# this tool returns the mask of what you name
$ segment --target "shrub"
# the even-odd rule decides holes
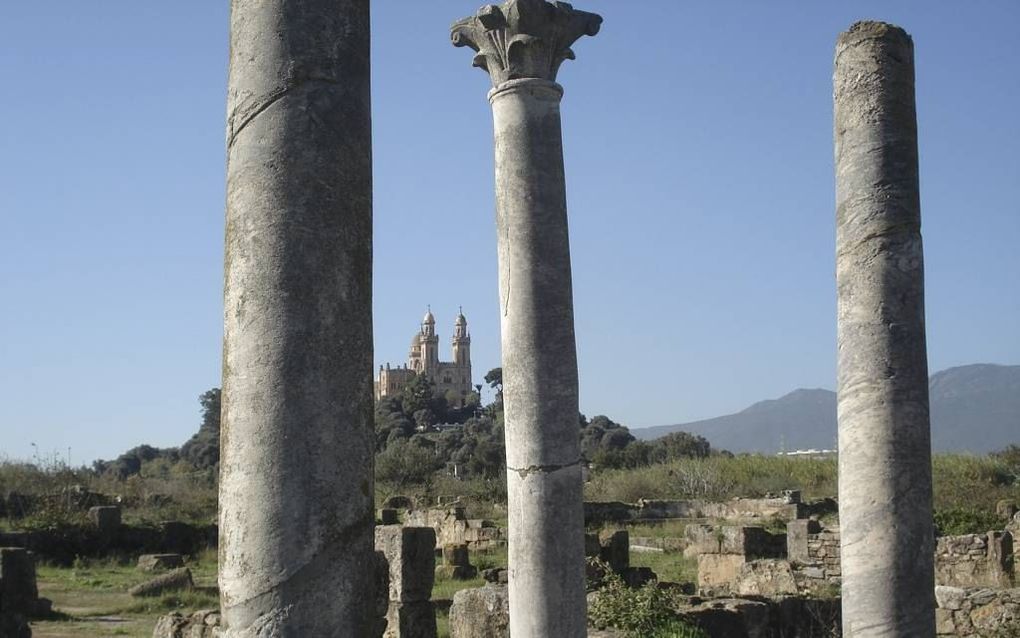
[[[619,576],[606,570],[605,585],[593,598],[588,611],[589,620],[596,628],[603,629],[611,627],[623,631],[628,638],[707,638],[707,634],[683,619],[675,610],[676,602],[675,595],[671,590],[659,588],[654,581],[636,589],[628,588]]]
[[[1004,522],[993,512],[961,508],[949,508],[951,509],[935,510],[935,517],[936,536],[951,536],[969,534],[982,534],[990,530],[1001,529]]]

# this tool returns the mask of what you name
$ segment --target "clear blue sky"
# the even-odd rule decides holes
[[[604,15],[603,32],[574,46],[578,58],[561,69],[582,404],[587,415],[602,413],[633,427],[679,422],[731,412],[797,388],[835,386],[834,209],[831,131],[831,65],[835,36],[858,18],[897,22],[915,36],[931,370],[975,362],[1020,363],[1020,37],[1020,2],[709,2],[578,0],[575,5]],[[198,428],[200,392],[219,384],[224,186],[224,125],[228,24],[226,0],[3,2],[0,22],[0,454],[18,458],[70,449],[74,463],[112,457],[135,444],[179,445]],[[470,67],[470,52],[448,44],[448,25],[479,7],[477,0],[379,1],[373,3],[376,363],[401,362],[427,303],[436,312],[445,358],[458,304],[471,322],[476,376],[499,364],[491,126],[485,73]]]

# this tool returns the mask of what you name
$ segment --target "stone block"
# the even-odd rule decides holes
[[[821,531],[821,527],[817,520],[805,519],[799,519],[787,522],[787,556],[789,560],[804,563],[812,562],[809,552],[808,542],[810,535],[817,534]]]
[[[1005,596],[994,596],[978,608],[972,609],[969,616],[971,622],[978,636],[988,636],[997,638],[1004,635],[1015,636],[1015,632],[1006,633],[1007,630],[1015,630],[1020,623],[1020,605],[1007,600]]]
[[[707,592],[728,592],[740,572],[741,566],[746,562],[744,556],[736,554],[700,554],[698,558],[698,582],[699,590]]]
[[[509,600],[506,586],[489,584],[483,587],[460,590],[454,596],[449,618],[451,638],[510,638],[509,623]]]
[[[431,601],[418,601],[407,603],[390,602],[386,617],[386,628],[382,638],[436,638],[437,630],[435,608]]]
[[[600,556],[601,548],[598,534],[585,534],[585,556],[589,558],[597,558]]]
[[[956,634],[956,629],[953,617],[953,612],[946,609],[938,608],[935,610],[936,630],[936,635],[947,635],[952,636]]]
[[[999,518],[1007,521],[1011,520],[1018,511],[1018,507],[1016,502],[1009,500],[999,500],[996,504],[996,513]]]
[[[167,553],[189,554],[194,552],[201,543],[200,530],[190,524],[179,521],[164,521],[159,524],[161,537],[160,544],[160,549]]]
[[[762,638],[769,635],[770,608],[768,604],[763,602],[724,598],[710,601],[682,611],[685,616],[696,623],[711,638]]]
[[[218,630],[221,618],[218,610],[202,610],[186,616],[178,612],[172,612],[159,618],[152,634],[153,638],[213,638],[219,635]]]
[[[987,555],[992,571],[1002,587],[1013,587],[1015,579],[1014,548],[1012,533],[1006,531],[989,531],[987,537]]]
[[[750,559],[757,558],[778,558],[786,555],[786,534],[774,535],[768,532],[764,528],[751,526],[730,526],[690,525],[685,528],[685,538],[689,543],[683,554],[689,558],[702,554],[733,554],[745,556]]]
[[[114,535],[120,527],[121,523],[121,508],[118,506],[96,506],[89,508],[88,513],[89,520],[98,530],[100,535],[108,537]]]
[[[0,606],[5,612],[29,617],[37,614],[38,596],[34,556],[25,548],[0,548]]]
[[[508,569],[496,567],[483,570],[481,573],[482,578],[488,583],[499,584],[508,584]]]
[[[629,559],[629,532],[625,530],[618,530],[620,531],[602,532],[599,537],[600,547],[600,558],[607,563],[612,571],[622,575],[630,566]]]
[[[953,611],[961,609],[964,600],[966,596],[966,590],[956,587],[937,585],[935,588],[935,595],[937,607]]]
[[[389,604],[389,587],[390,583],[389,564],[383,552],[377,549],[375,551],[375,578],[374,615],[375,619],[379,622],[381,627],[385,624],[385,619],[388,612]],[[381,628],[379,633],[381,636]]]
[[[442,550],[443,561],[444,565],[455,566],[465,566],[470,565],[470,559],[467,544],[458,544],[454,545],[445,545]]]
[[[657,580],[657,576],[651,568],[647,567],[628,567],[620,573],[624,583],[631,588],[639,588],[653,581]]]
[[[796,595],[799,591],[789,561],[773,559],[761,559],[745,563],[740,566],[732,590],[740,596],[754,596],[775,597],[787,595]]]
[[[146,597],[157,596],[165,592],[191,589],[195,586],[189,568],[179,568],[157,577],[149,581],[137,585],[129,589],[129,594],[136,597]]]
[[[401,495],[394,495],[385,500],[382,505],[383,508],[398,509],[409,510],[414,508],[414,501],[409,497]]]
[[[389,583],[389,601],[404,603],[430,600],[435,574],[435,553],[436,533],[432,527],[405,527],[397,525],[375,527],[375,549],[382,552],[388,565]]]
[[[179,554],[169,554],[146,554],[139,557],[137,564],[137,568],[142,571],[151,572],[160,571],[178,568],[184,566],[183,557]]]
[[[397,510],[393,508],[383,508],[378,511],[378,515],[377,517],[381,525],[392,525],[399,524],[399,520]]]

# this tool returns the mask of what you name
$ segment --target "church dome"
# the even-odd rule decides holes
[[[461,310],[456,318],[456,325],[461,326],[466,326],[467,323],[466,318],[462,312]]]
[[[435,318],[430,309],[426,313],[423,319],[422,324],[430,324],[435,325]]]
[[[421,335],[420,333],[415,333],[412,338],[411,341],[411,347],[414,348],[418,347],[420,345]]]

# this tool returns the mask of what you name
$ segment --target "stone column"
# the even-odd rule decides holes
[[[494,116],[497,217],[503,382],[509,510],[509,593],[511,634],[516,638],[556,636],[570,638],[586,635],[586,615],[582,489],[578,429],[578,394],[570,264],[559,104],[563,89],[554,81],[561,61],[574,58],[570,45],[583,35],[596,35],[601,17],[542,0],[510,0],[499,6],[491,5],[452,26],[453,44],[475,49],[474,65],[488,71],[494,88],[488,94]]]
[[[232,0],[228,101],[225,319],[221,448],[219,581],[225,636],[372,636],[375,553],[373,549],[372,282],[369,0]]]
[[[932,488],[928,386],[923,296],[923,274],[912,39],[900,28],[879,22],[859,22],[840,36],[836,45],[834,79],[834,118],[837,224],[839,492],[842,563],[843,632],[848,638],[934,636],[934,606]]]

